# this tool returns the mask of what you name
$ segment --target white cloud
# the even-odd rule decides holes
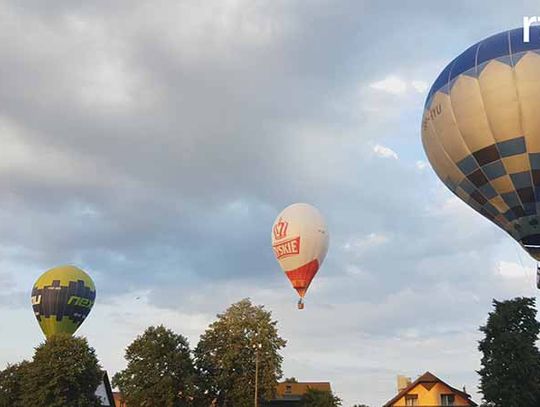
[[[81,97],[86,104],[101,106],[105,108],[122,107],[127,107],[134,101],[133,92],[136,83],[129,72],[123,67],[121,61],[115,61],[110,57],[106,56],[104,60],[97,63],[89,69],[82,75],[80,91]]]
[[[417,169],[419,170],[423,170],[428,167],[426,166],[428,165],[426,161],[421,160],[417,160],[415,164]]]
[[[407,83],[399,77],[391,75],[380,81],[375,82],[369,85],[370,88],[386,92],[392,94],[397,95],[404,94],[407,90]]]
[[[232,49],[238,51],[244,48],[271,46],[275,42],[288,33],[290,22],[287,15],[282,15],[287,7],[281,7],[278,3],[260,4],[245,0],[211,1],[205,4],[196,1],[174,2],[162,0],[163,6],[167,8],[167,12],[163,12],[163,8],[148,4],[138,7],[133,14],[133,19],[140,21],[144,31],[161,36],[163,43],[174,51],[174,55],[182,61],[190,60],[195,61],[205,58],[211,58],[227,56]],[[182,24],[178,24],[179,16],[189,15],[189,18],[182,19]]]
[[[371,233],[366,236],[359,238],[353,238],[346,242],[343,248],[348,251],[366,250],[386,243],[390,240],[388,236],[378,233]]]
[[[379,81],[374,82],[369,85],[370,88],[388,93],[394,95],[403,95],[411,89],[418,93],[422,94],[426,92],[429,86],[427,82],[419,80],[415,80],[409,81],[403,79],[396,75],[391,75]]]
[[[345,269],[347,274],[348,274],[355,277],[368,278],[370,277],[370,274],[364,269],[358,266],[353,264],[349,264]]]
[[[414,80],[411,82],[411,86],[419,93],[425,93],[427,90],[429,86],[426,82],[422,81]]]
[[[6,176],[15,175],[37,180],[42,183],[51,182],[89,186],[94,185],[113,185],[114,183],[108,170],[102,163],[99,169],[96,161],[71,152],[65,152],[60,149],[51,147],[43,144],[33,143],[31,139],[34,133],[12,122],[4,117],[0,117],[0,143],[2,147],[0,154],[0,176]],[[102,175],[107,172],[106,178]]]
[[[398,160],[399,158],[397,153],[393,150],[388,147],[378,144],[376,144],[373,148],[374,153],[378,156],[382,158],[392,158]]]
[[[527,278],[529,281],[528,274],[528,270],[521,265],[513,262],[503,261],[498,261],[495,271],[496,275],[501,277],[505,279],[522,279]]]
[[[430,212],[442,216],[462,216],[469,217],[471,213],[468,205],[464,203],[461,199],[454,195],[448,196],[446,186],[438,186],[445,195],[443,201],[429,208]]]

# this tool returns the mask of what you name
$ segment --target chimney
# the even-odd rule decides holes
[[[400,392],[404,389],[411,384],[411,378],[403,375],[398,375],[397,378],[397,384],[398,392]]]

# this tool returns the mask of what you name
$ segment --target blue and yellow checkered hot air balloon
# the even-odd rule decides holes
[[[96,291],[93,281],[83,270],[71,265],[66,265],[53,268],[41,275],[35,283],[32,290],[32,304],[35,315],[42,330],[47,338],[60,333],[72,335],[87,317],[95,301]]]
[[[427,97],[422,124],[422,141],[430,163],[439,177],[450,190],[471,207],[507,232],[536,260],[540,260],[540,27],[531,27],[530,42],[524,42],[522,28],[496,34],[470,47],[450,63],[437,78]]]

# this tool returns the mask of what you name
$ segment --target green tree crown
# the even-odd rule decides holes
[[[337,407],[342,406],[341,399],[330,392],[309,388],[307,392],[302,399],[303,407]]]
[[[490,312],[486,325],[479,328],[485,337],[479,342],[479,349],[483,354],[481,361],[482,367],[478,372],[480,376],[480,387],[487,405],[491,404],[495,407],[538,407],[540,403],[540,353],[536,345],[540,331],[540,323],[536,319],[535,298],[516,298],[508,301],[493,301],[494,311]]]
[[[26,361],[24,361],[18,364],[9,365],[2,371],[0,371],[0,407],[22,407],[22,385],[26,372],[30,363]]]
[[[188,342],[186,338],[160,325],[156,327],[149,327],[126,348],[125,357],[128,363],[126,369],[114,375],[113,380],[113,385],[119,388],[128,406],[146,406],[181,407],[191,405],[193,398],[194,369]]]
[[[207,402],[214,401],[218,406],[235,407],[252,407],[254,398],[255,378],[256,363],[258,359],[259,372],[258,377],[258,392],[260,400],[273,398],[277,381],[282,375],[281,365],[282,357],[278,352],[286,345],[286,341],[278,335],[277,322],[272,320],[271,313],[265,310],[263,306],[254,306],[249,299],[244,299],[232,305],[211,324],[201,337],[199,343],[194,351],[199,380],[198,385],[201,396]]]
[[[93,348],[89,347],[86,339],[63,334],[59,334],[51,337],[44,343],[37,347],[32,362],[23,368],[22,393],[22,405],[40,407],[63,407],[67,406],[88,407],[101,406],[95,392],[101,382],[103,374]]]

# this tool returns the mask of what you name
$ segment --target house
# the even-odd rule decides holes
[[[288,380],[277,384],[275,399],[264,402],[262,406],[269,407],[293,407],[301,405],[303,396],[311,389],[321,391],[331,392],[331,386],[329,382],[299,382],[292,380]]]
[[[126,407],[126,403],[123,401],[122,396],[120,392],[113,392],[114,399],[116,404],[116,407]]]
[[[398,394],[382,407],[399,407],[406,406],[429,407],[457,406],[464,407],[473,407],[478,405],[471,400],[471,396],[465,392],[465,389],[459,390],[451,386],[429,372],[426,372],[413,382],[409,379],[402,376],[398,376]]]
[[[99,405],[102,407],[116,407],[115,401],[112,390],[110,382],[106,371],[104,371],[102,377],[102,381],[98,387],[95,393],[99,400],[101,404]]]

